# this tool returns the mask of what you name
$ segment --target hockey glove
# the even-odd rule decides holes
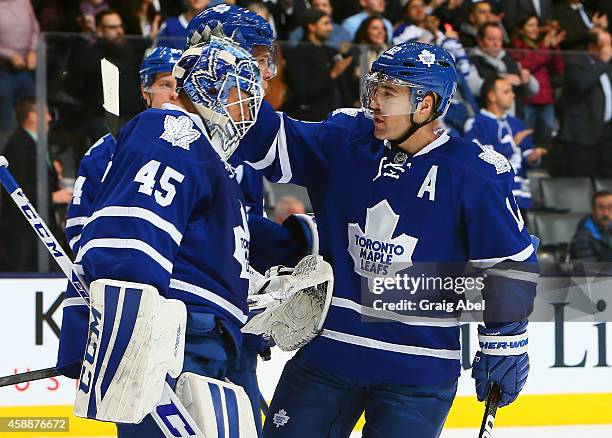
[[[529,370],[529,358],[527,352],[528,339],[526,330],[528,322],[524,322],[508,324],[494,329],[479,325],[478,330],[481,351],[477,352],[474,359],[472,371],[472,376],[475,380],[476,390],[478,400],[483,401],[492,382],[497,382],[501,390],[500,407],[510,404],[517,398],[526,381]]]
[[[317,225],[314,217],[306,214],[291,214],[282,224],[282,226],[292,231],[295,235],[299,236],[303,239],[305,250],[305,255],[318,255],[319,251],[319,239]]]

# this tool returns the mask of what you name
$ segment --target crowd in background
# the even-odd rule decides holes
[[[188,21],[201,10],[224,3],[247,7],[267,19],[278,38],[278,72],[265,97],[275,106],[302,120],[320,120],[337,107],[360,107],[360,80],[373,62],[386,48],[412,40],[443,46],[455,57],[458,73],[458,89],[447,114],[437,123],[453,135],[470,137],[508,157],[516,173],[515,194],[524,212],[531,208],[528,170],[544,168],[554,176],[612,177],[612,46],[608,19],[612,20],[612,0],[264,0],[0,0],[0,151],[21,139],[36,140],[36,129],[26,123],[35,93],[36,48],[41,32],[47,32],[45,53],[47,101],[53,120],[49,132],[49,143],[55,150],[71,157],[66,174],[71,174],[90,145],[107,132],[104,118],[99,60],[106,57],[119,67],[121,84],[120,114],[125,121],[144,109],[140,96],[139,65],[147,49],[158,44],[183,49]],[[62,162],[49,158],[49,178],[53,180],[50,205],[66,203],[67,192],[54,182],[62,172]],[[609,222],[604,231],[610,235]]]

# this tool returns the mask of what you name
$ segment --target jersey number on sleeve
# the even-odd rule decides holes
[[[176,181],[180,184],[184,180],[184,175],[168,166],[164,169],[159,180],[159,186],[165,193],[158,190],[153,191],[153,188],[156,183],[156,176],[159,170],[161,163],[155,160],[151,160],[138,171],[133,181],[141,184],[138,191],[149,196],[154,194],[156,202],[161,206],[165,207],[171,204],[176,194],[176,190],[172,180]]]
[[[86,180],[86,177],[81,175],[76,180],[74,184],[73,193],[73,199],[72,201],[73,205],[81,205],[82,189],[84,184]]]

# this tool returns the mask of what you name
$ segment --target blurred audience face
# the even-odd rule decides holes
[[[484,34],[483,38],[478,40],[478,45],[483,52],[493,57],[497,57],[500,53],[502,49],[503,45],[503,36],[502,31],[499,27],[493,26],[487,26]]]
[[[333,10],[331,4],[329,0],[315,0],[311,2],[311,4],[313,9],[317,9],[320,10],[325,13],[331,17],[333,14]]]
[[[411,0],[407,5],[405,12],[406,18],[413,24],[419,26],[423,25],[427,17],[426,5],[424,0]]]
[[[371,15],[376,14],[380,14],[384,13],[385,9],[385,0],[360,0],[360,5],[364,11]]]
[[[504,113],[513,107],[515,99],[515,95],[511,84],[505,79],[496,80],[495,87],[488,93],[487,100],[487,108],[491,111],[496,109]]]
[[[331,34],[333,30],[332,24],[331,20],[329,16],[325,15],[318,20],[314,23],[308,24],[308,31],[316,40],[323,41],[327,40]]]
[[[262,3],[257,2],[253,2],[248,5],[247,8],[248,9],[262,17],[262,18],[268,22],[270,21],[269,11],[266,6]]]
[[[274,219],[276,223],[281,224],[292,214],[305,214],[305,209],[304,204],[298,199],[292,196],[283,196],[277,203],[274,211],[275,219]]]
[[[149,87],[145,87],[141,85],[141,92],[143,98],[149,107],[159,109],[165,103],[176,103],[178,96],[176,89],[176,79],[172,76],[171,72],[156,73],[153,84]]]
[[[103,39],[111,43],[118,43],[123,39],[124,33],[123,25],[121,17],[117,14],[108,14],[103,17],[100,24],[97,28],[97,35]]]
[[[487,22],[491,21],[492,15],[491,5],[487,2],[480,2],[475,4],[473,8],[473,12],[469,16],[469,20],[472,25],[477,29]]]
[[[598,224],[608,230],[612,222],[612,194],[604,194],[603,196],[598,196],[594,199],[592,209],[593,209],[592,214],[593,218]]]
[[[24,120],[22,124],[22,128],[30,132],[36,133],[38,129],[38,115],[35,104],[31,108]],[[47,107],[45,107],[45,132],[48,132],[50,124],[52,120],[52,117]]]
[[[381,46],[385,44],[387,39],[386,30],[384,23],[381,19],[374,19],[369,23],[366,34],[370,44],[377,45]]]
[[[210,2],[210,0],[186,0],[186,4],[188,8],[189,9],[193,11],[198,11],[198,12],[206,8]]]
[[[520,30],[522,34],[529,38],[533,40],[537,40],[539,35],[539,28],[538,21],[537,17],[532,17],[528,19]]]

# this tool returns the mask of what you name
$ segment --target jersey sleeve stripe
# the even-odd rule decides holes
[[[261,170],[266,168],[270,166],[274,161],[276,157],[276,153],[278,138],[278,133],[277,136],[273,142],[270,148],[263,159],[259,161],[255,162],[245,161],[246,165],[247,164],[256,170]]]
[[[171,222],[165,220],[155,213],[149,210],[139,207],[111,206],[107,206],[97,211],[86,220],[84,226],[87,226],[88,224],[101,217],[114,217],[137,218],[147,221],[161,230],[169,234],[173,241],[179,246],[183,235]]]
[[[83,298],[79,296],[80,297],[73,297],[64,299],[63,304],[63,308],[66,308],[76,306],[87,306],[87,304]]]
[[[81,217],[74,217],[67,219],[66,224],[66,228],[77,226],[81,226],[84,225],[87,220],[87,217],[83,216],[79,216]]]
[[[243,324],[247,321],[248,317],[236,306],[213,292],[195,285],[173,278],[170,281],[169,287],[196,295],[217,305],[223,308],[229,312]]]
[[[413,355],[434,357],[444,359],[459,360],[461,356],[461,350],[437,349],[406,345],[402,345],[386,342],[364,337],[349,334],[326,329],[324,329],[320,336],[335,340],[341,342],[364,347],[393,352]]]
[[[96,248],[130,249],[141,251],[147,255],[167,272],[172,273],[173,263],[145,242],[140,240],[132,239],[108,238],[101,238],[99,239],[92,239],[82,246],[76,258],[75,262],[79,262],[89,250]]]
[[[78,252],[76,248],[76,247],[80,240],[81,236],[79,233],[78,235],[77,235],[71,239],[70,238],[69,245],[70,247],[74,253]]]
[[[507,269],[487,269],[486,272],[487,275],[502,277],[523,281],[537,284],[539,277],[538,273],[529,272]]]
[[[278,181],[278,183],[286,183],[290,182],[292,177],[292,173],[288,151],[287,140],[285,130],[284,119],[285,118],[281,117],[280,122],[279,132],[277,136],[278,141],[277,146],[278,148],[280,165],[282,176]]]
[[[333,297],[331,305],[333,306],[352,310],[364,316],[399,322],[408,325],[434,327],[456,327],[458,324],[458,318],[434,318],[415,316],[402,315],[386,310],[379,310],[353,302],[353,301],[345,298]]]
[[[496,258],[482,259],[474,259],[470,260],[473,265],[480,268],[486,268],[491,267],[505,260],[518,261],[525,261],[534,253],[534,249],[531,243],[521,251],[515,254],[503,257]]]

